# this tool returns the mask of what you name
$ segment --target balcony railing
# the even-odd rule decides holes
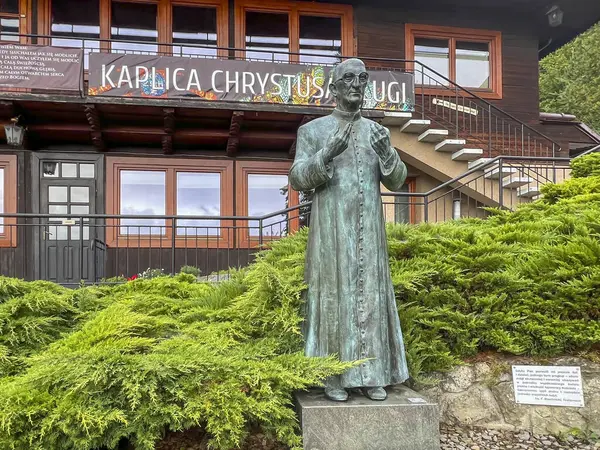
[[[484,156],[491,158],[500,155],[530,157],[553,157],[558,155],[561,149],[559,144],[514,116],[482,98],[474,91],[460,86],[440,73],[418,61],[401,59],[372,58],[359,55],[370,68],[407,72],[414,74],[416,88],[413,118],[430,119],[434,125],[449,130],[449,138],[465,140],[467,148],[479,148],[484,150]],[[20,35],[22,41],[26,40],[33,45],[49,45],[55,42],[84,50],[85,68],[90,54],[97,52],[106,52],[137,55],[159,55],[192,58],[208,58],[261,61],[282,64],[295,62],[308,56],[314,58],[314,64],[325,66],[331,65],[332,54],[305,54],[252,48],[252,58],[247,58],[245,49],[182,43],[167,44],[147,41],[70,38],[62,36]],[[86,96],[87,88],[84,81],[79,95]],[[348,57],[339,55],[336,60],[340,61]],[[262,53],[265,58],[255,58]]]
[[[120,282],[150,269],[167,274],[175,274],[186,266],[192,266],[200,272],[201,279],[218,281],[235,269],[245,267],[253,261],[257,252],[267,244],[310,225],[311,202],[261,216],[156,216],[9,214],[0,215],[0,275],[36,280],[48,280],[67,285]],[[469,217],[485,218],[488,213],[485,207],[512,209],[538,196],[539,192],[530,189],[550,182],[561,181],[569,176],[569,158],[546,158],[496,157],[480,168],[471,170],[427,192],[409,192],[383,193],[383,210],[386,223],[436,222]],[[506,186],[509,179],[521,181],[517,189]],[[519,190],[536,194],[519,196]]]

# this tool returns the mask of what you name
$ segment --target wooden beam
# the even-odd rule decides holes
[[[316,117],[309,115],[304,115],[298,127],[299,128],[312,120]],[[296,148],[297,142],[295,138],[294,141],[290,147],[289,152],[289,156],[294,159],[296,152]]]
[[[107,150],[102,134],[102,130],[100,116],[97,109],[95,105],[87,104],[84,108],[87,120],[90,128],[90,132],[91,138],[92,143],[97,150],[103,152]]]
[[[164,135],[162,138],[162,147],[164,154],[173,154],[173,138],[175,130],[175,108],[163,108],[164,118]]]
[[[191,139],[229,139],[229,130],[225,129],[180,129],[175,129],[172,135],[175,141],[181,137]],[[158,127],[128,126],[111,126],[102,128],[102,135],[132,135],[165,136],[164,128]],[[32,124],[28,126],[30,131],[41,133],[46,132],[65,132],[86,133],[90,133],[90,127],[87,125],[72,123],[56,123]],[[296,133],[283,131],[244,131],[239,134],[240,139],[278,141],[284,141],[292,142],[296,137]]]
[[[234,111],[232,114],[228,138],[228,141],[226,150],[227,156],[233,157],[237,152],[239,145],[239,137],[241,128],[244,118],[244,112],[240,111]]]

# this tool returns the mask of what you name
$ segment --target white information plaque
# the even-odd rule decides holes
[[[558,366],[528,366],[516,365],[512,367],[515,397],[516,403],[521,404],[574,407],[584,407],[584,400],[580,367]]]

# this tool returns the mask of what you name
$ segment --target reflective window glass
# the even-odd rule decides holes
[[[444,39],[420,38],[415,38],[415,50],[414,48],[415,59],[448,79],[450,75],[450,62],[449,41]],[[415,71],[415,82],[419,84],[428,85],[448,85],[448,82],[431,71],[416,64]]]
[[[248,174],[248,216],[262,216],[288,207],[288,179],[287,175],[253,174]],[[287,214],[279,215],[263,220],[262,225],[262,236],[282,236],[287,234]],[[259,221],[249,221],[250,232],[250,236],[258,236],[260,232],[259,228],[260,224]]]
[[[52,36],[51,45],[64,47],[85,48],[85,54],[84,63],[86,70],[89,66],[89,52],[99,51],[100,45],[98,40],[100,37],[100,7],[99,0],[52,0],[51,5],[51,34]]]
[[[173,8],[173,44],[173,56],[206,57],[215,57],[217,54],[217,12],[215,8],[211,8],[175,5]]]
[[[52,202],[67,203],[67,197],[68,191],[67,186],[48,186],[48,193],[49,201]]]
[[[0,3],[0,12],[3,13],[18,14],[19,12],[19,0],[1,0]]]
[[[127,215],[166,215],[166,172],[125,170],[120,172],[120,214]],[[121,234],[164,234],[165,219],[121,219]]]
[[[42,169],[43,177],[50,177],[55,178],[59,176],[58,163],[54,162],[43,162],[42,165]]]
[[[340,61],[341,51],[341,40],[342,26],[340,18],[330,17],[312,16],[300,15],[300,40],[299,44],[300,52],[300,62],[305,63],[309,63],[334,64]]]
[[[71,193],[70,201],[73,203],[88,203],[90,199],[89,198],[89,193],[90,189],[86,186],[72,186],[70,189],[70,195]]]
[[[219,216],[221,213],[221,182],[219,173],[203,173],[177,172],[177,207],[176,211],[177,215],[190,216]],[[186,236],[209,235],[219,235],[220,220],[181,219],[177,221],[177,234]]]
[[[95,174],[95,165],[93,164],[80,164],[80,177],[83,178],[94,178]]]
[[[77,176],[77,164],[73,163],[62,163],[62,177],[65,178],[76,178]]]
[[[157,4],[135,3],[128,3],[113,1],[111,9],[111,39],[115,41],[122,41],[112,43],[112,51],[117,53],[138,54],[156,54],[158,47],[156,43],[158,38],[157,19]],[[123,42],[124,41],[137,41],[135,42]]]
[[[19,41],[19,18],[1,17],[0,20],[0,40],[4,41],[15,42]]]
[[[246,57],[249,59],[273,61],[289,61],[289,57],[287,53],[289,50],[289,18],[287,13],[271,13],[248,11],[246,13]]]
[[[483,42],[465,42],[457,41],[456,46],[456,83],[462,86],[474,88],[490,88],[490,54],[489,43]]]

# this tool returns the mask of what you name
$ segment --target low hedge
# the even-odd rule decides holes
[[[198,283],[194,274],[134,280],[121,285],[68,290],[50,283],[0,279],[0,449],[113,449],[125,437],[138,449],[152,449],[167,429],[174,432],[200,426],[210,434],[212,448],[224,450],[238,447],[252,427],[260,427],[265,434],[290,447],[299,448],[301,443],[291,402],[292,391],[310,386],[349,367],[332,359],[316,359],[303,357],[300,311],[306,231],[302,231],[262,253],[255,264],[217,285]],[[388,237],[392,274],[412,377],[421,378],[431,371],[444,370],[479,352],[493,350],[515,354],[549,356],[597,349],[600,341],[600,176],[591,176],[544,188],[544,199],[520,208],[517,212],[492,211],[488,220],[470,219],[439,224],[389,226]]]

